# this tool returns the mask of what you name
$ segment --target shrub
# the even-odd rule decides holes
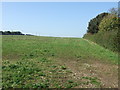
[[[118,38],[117,31],[114,30],[110,31],[100,32],[93,35],[92,34],[88,34],[84,35],[83,39],[84,38],[90,40],[100,45],[101,46],[105,47],[105,48],[116,52],[117,50],[118,52]]]

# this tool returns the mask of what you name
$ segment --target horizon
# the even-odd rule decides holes
[[[83,37],[84,34],[86,34],[89,21],[95,17],[99,14],[104,12],[108,12],[108,10],[114,7],[117,7],[118,3],[116,2],[4,2],[2,3],[3,27],[3,31],[6,30],[19,30],[20,32],[35,35],[41,36],[60,37]]]

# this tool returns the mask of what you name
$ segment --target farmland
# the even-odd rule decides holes
[[[7,35],[3,35],[2,38],[2,75],[3,81],[2,86],[5,88],[11,87],[18,88],[117,88],[118,86],[118,57],[117,53],[113,52],[102,47],[90,41],[86,40],[82,38],[69,38],[51,37],[33,36]]]

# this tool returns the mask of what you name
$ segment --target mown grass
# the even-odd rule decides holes
[[[100,60],[104,62],[109,62],[112,64],[116,64],[118,63],[118,59],[117,54],[104,48],[89,41],[89,42],[81,38],[67,38],[49,37],[29,36],[11,36],[7,35],[2,37],[3,59],[3,67],[2,65],[3,73],[3,87],[5,88],[9,87],[24,88],[46,88],[50,87],[55,88],[71,88],[79,85],[82,83],[79,81],[75,81],[71,75],[72,71],[63,64],[59,64],[59,60],[69,60],[69,61],[78,59],[82,61],[88,60]],[[91,79],[90,77],[90,83],[95,84],[97,87],[99,83],[100,84],[96,79]]]

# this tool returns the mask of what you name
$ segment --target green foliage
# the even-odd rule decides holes
[[[118,21],[119,18],[117,16],[113,14],[109,14],[111,15],[106,16],[101,22],[99,26],[100,32],[99,30],[99,34],[96,34],[100,36],[100,34],[104,34],[102,36],[101,42],[102,40],[102,43],[99,43],[97,40],[96,42],[105,47],[113,51],[117,51],[118,53],[118,46],[119,42],[118,44],[119,37],[118,32],[120,24]]]
[[[65,66],[61,66],[61,69],[65,70],[67,68]]]
[[[52,62],[46,62],[47,59],[41,58],[40,63],[39,61],[38,63],[38,59],[33,59],[35,60],[30,59],[26,60],[28,59],[21,60],[14,62],[14,63],[10,61],[10,62],[7,60],[3,61],[3,65],[2,67],[3,71],[3,75],[2,80],[3,80],[2,87],[5,88],[11,88],[9,87],[14,88],[48,88],[52,85],[54,88],[56,84],[54,83],[58,83],[62,86],[60,87],[66,87],[68,86],[68,82],[66,81],[65,85],[64,83],[60,84],[61,82],[61,80],[59,80],[59,77],[63,77],[68,74],[69,74],[69,73],[65,67],[66,66],[61,66],[56,64],[55,66],[54,63],[55,62],[50,61]],[[59,74],[60,71],[63,74]],[[45,62],[43,61],[41,61],[41,60],[45,60]],[[72,87],[73,87],[72,83],[71,86]],[[56,78],[58,77],[58,79]],[[57,79],[57,82],[56,80]]]
[[[93,34],[98,32],[99,30],[99,28],[98,27],[101,21],[104,17],[108,15],[108,13],[102,13],[98,15],[94,18],[92,19],[91,19],[89,23],[87,32]]]
[[[88,84],[89,83],[94,84],[98,86],[100,86],[101,83],[97,77],[83,77],[81,78],[86,79],[90,81],[86,82]]]
[[[101,22],[99,26],[99,30],[102,31],[111,31],[112,30],[117,31],[118,29],[119,24],[120,25],[118,22],[118,17],[115,15],[111,14],[111,15],[106,16]]]
[[[103,46],[105,48],[115,52],[118,52],[118,32],[113,30],[111,31],[100,32],[98,33],[93,35],[89,34],[84,35],[84,38],[92,41],[100,45],[101,46]]]
[[[27,81],[34,80],[34,78],[30,76],[37,74],[39,75],[38,71],[39,72],[41,72],[42,73],[40,68],[35,67],[35,63],[31,62],[30,62],[27,60],[21,60],[23,61],[18,61],[14,64],[12,63],[8,63],[4,62],[2,67],[3,71],[3,88],[12,87],[19,87],[17,86],[22,87],[24,87],[26,82]]]

